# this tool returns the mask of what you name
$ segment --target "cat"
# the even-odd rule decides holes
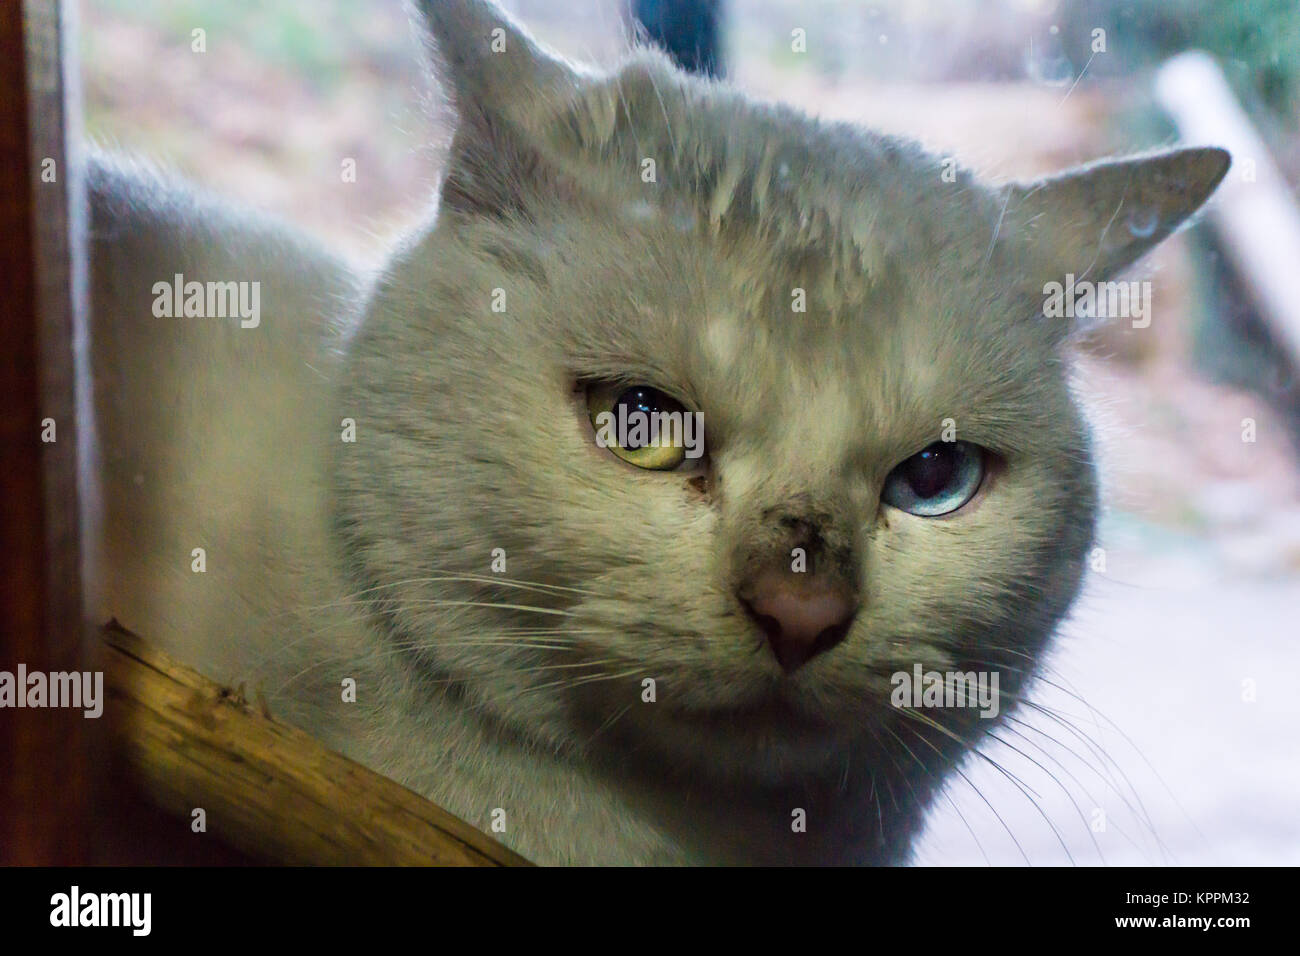
[[[1070,391],[1067,347],[1077,323],[1046,307],[1049,283],[1114,277],[1185,222],[1224,177],[1230,157],[1220,148],[1182,148],[1093,163],[1035,182],[993,186],[908,142],[752,100],[728,85],[686,75],[646,48],[606,72],[564,62],[486,0],[422,0],[415,19],[458,119],[440,187],[423,220],[375,271],[361,270],[287,226],[170,180],[139,163],[97,153],[89,163],[93,368],[103,506],[92,607],[217,677],[263,688],[274,714],[414,789],[540,864],[905,864],[927,808],[950,772],[1016,702],[1078,590],[1099,504],[1087,427]],[[899,683],[928,673],[994,675],[997,708],[896,706]],[[633,412],[699,414],[704,443],[690,455],[679,434],[654,446],[598,427]],[[258,282],[258,314],[229,286]]]

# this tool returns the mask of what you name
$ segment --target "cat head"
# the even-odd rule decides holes
[[[942,734],[891,707],[892,675],[923,669],[999,672],[1002,695],[1012,697],[1076,593],[1093,530],[1096,499],[1087,432],[1071,398],[1064,347],[1072,325],[1046,305],[1049,282],[1108,280],[1179,226],[1211,193],[1229,163],[1221,149],[1186,149],[1094,164],[1034,183],[989,186],[910,143],[755,101],[724,85],[684,75],[653,51],[638,51],[610,72],[579,68],[544,50],[493,5],[467,0],[417,3],[434,62],[458,118],[435,217],[392,256],[351,347],[341,413],[357,419],[357,441],[339,451],[340,520],[359,579],[418,669],[454,685],[487,715],[551,747],[616,747],[691,773],[775,780],[832,766],[904,733],[932,734],[936,753],[979,721],[972,711],[937,714]],[[698,413],[704,440],[689,449],[619,447],[592,419],[637,410]]]

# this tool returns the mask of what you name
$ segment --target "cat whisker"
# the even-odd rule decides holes
[[[868,799],[875,804],[880,835],[883,843],[885,836],[883,821],[883,809],[881,800],[876,791],[876,778],[874,773],[871,774],[871,787]]]
[[[1100,718],[1105,724],[1118,733],[1152,773],[1178,808],[1195,828],[1195,821],[1182,805],[1177,796],[1151,762],[1133,740],[1117,723],[1094,707],[1078,693],[1044,677],[1038,677],[1042,682],[1066,694],[1087,708],[1090,714]],[[1199,837],[1205,839],[1204,834],[1196,828]]]
[[[462,575],[458,576],[414,578],[362,590],[341,600],[318,605],[304,605],[265,618],[269,623],[283,616],[300,615],[306,612],[352,607],[366,608],[369,604],[359,596],[385,588],[413,583],[446,580],[492,580],[492,584],[501,582],[481,576]],[[468,601],[454,601],[447,599],[417,599],[400,601],[396,607],[452,606],[481,607],[523,611],[561,617],[574,617],[574,613],[563,609],[543,608],[520,604]],[[263,656],[259,664],[265,664],[277,653],[283,653],[312,638],[352,626],[353,622],[343,616],[322,627],[309,627],[297,639],[278,645],[272,653]],[[593,592],[547,585],[511,581],[515,586],[533,590],[552,588],[586,594]]]
[[[1101,849],[1084,814],[1068,788],[1058,779],[1054,773],[1037,760],[1014,745],[1004,740],[991,729],[984,734],[1003,746],[1012,750],[1033,764],[1045,773],[1069,800],[1090,838],[1100,858],[1104,858]]]
[[[982,270],[987,270],[990,263],[1000,234],[1001,228],[1012,194],[1012,190],[1006,190],[1002,205],[999,212],[998,217],[993,229],[989,245],[985,255]]]
[[[1073,757],[1079,760],[1087,769],[1100,778],[1103,784],[1111,791],[1115,792],[1112,784],[1089,761],[1078,754],[1063,742],[1035,726],[1009,715],[1007,729],[1035,748],[1047,758],[1057,765],[1078,787],[1089,802],[1095,807],[1100,808],[1101,804],[1084,783],[1075,775],[1043,745],[1031,739],[1011,724],[1017,724],[1047,739]],[[1122,837],[1136,849],[1140,849],[1138,844],[1119,823],[1108,820],[1107,825]],[[1116,793],[1129,811],[1137,813],[1122,793]]]
[[[622,85],[622,78],[621,74],[614,79],[614,87],[627,119],[627,127],[633,138],[637,157],[648,155],[642,149],[637,130],[638,125],[631,109],[625,97]]]
[[[1099,260],[1110,228],[1121,211],[1125,201],[1122,196],[1118,201],[1114,211],[1099,234],[1093,253],[1093,258],[1081,273],[1076,281],[1086,281]]]
[[[389,657],[414,650],[431,649],[437,647],[452,648],[484,647],[552,651],[571,651],[576,649],[572,641],[559,639],[560,635],[595,633],[600,631],[542,632],[536,636],[545,638],[549,633],[557,636],[551,640],[526,640],[530,635],[526,633],[504,635],[500,637],[476,636],[472,639],[446,638],[429,640],[415,639],[388,641],[386,647],[380,650],[369,650],[360,659],[350,653],[342,653],[334,657],[327,657],[315,663],[320,664]],[[318,631],[281,646],[261,656],[255,667],[263,667],[292,649],[294,645],[302,640],[317,636],[325,631]]]
[[[499,575],[481,575],[465,573],[437,572],[430,575],[377,585],[356,593],[366,594],[374,591],[415,584],[445,581],[467,581],[508,586],[537,591],[570,593],[594,596],[597,592],[587,589],[503,577]]]
[[[304,611],[326,610],[340,607],[363,606],[367,603],[363,599],[376,593],[396,588],[429,583],[479,583],[503,586],[546,593],[568,593],[594,597],[598,593],[585,589],[505,578],[496,575],[454,574],[449,572],[414,577],[372,586],[341,596],[337,601],[313,605],[301,605],[282,612],[276,617]]]
[[[557,616],[574,616],[574,612],[557,608],[547,608],[529,605],[500,602],[461,600],[446,598],[404,598],[393,603],[397,608],[439,606],[459,606],[491,608],[520,611]],[[344,601],[300,609],[301,610],[325,610],[333,608],[358,607],[366,607],[365,601]]]
[[[1104,772],[1111,788],[1126,804],[1152,835],[1163,854],[1169,856],[1168,847],[1158,835],[1153,821],[1131,780],[1116,761],[1108,755],[1102,747],[1088,735],[1079,729],[1071,720],[1050,708],[1034,702],[1025,702],[1027,706],[1052,720],[1080,741],[1099,764],[1099,773]],[[1128,802],[1125,793],[1131,794],[1136,806]],[[1118,781],[1112,773],[1112,769],[1120,774]]]
[[[450,642],[417,640],[391,642],[385,652],[395,652],[418,651],[440,649],[485,648],[502,648],[550,651],[572,651],[578,649],[571,643],[512,640],[492,640],[476,639],[472,640]]]
[[[1043,809],[1040,802],[1042,796],[1031,788],[1017,775],[1012,773],[995,760],[976,748],[974,754],[989,764],[1017,787],[1046,823],[1060,845],[1071,865],[1078,866],[1065,840],[1059,829]]]
[[[1011,839],[1027,865],[1032,865],[1027,854],[1012,830],[1006,822],[983,793],[962,769],[959,764],[953,764],[952,771],[960,776],[970,786],[989,809]],[[913,728],[909,728],[915,737],[939,753],[938,749],[922,735]]]
[[[434,598],[402,600],[398,606],[402,608],[415,607],[473,607],[506,610],[510,610],[554,616],[571,617],[576,616],[574,612],[566,610],[502,602],[496,602]]]
[[[589,747],[601,733],[611,727],[627,713],[636,701],[632,701],[619,710],[615,712],[601,724],[585,742],[584,747]]]
[[[1135,787],[1116,762],[1107,754],[1102,746],[1079,728],[1063,714],[1031,699],[1025,694],[1010,694],[1000,691],[1000,696],[1005,700],[1020,704],[1042,713],[1062,725],[1085,746],[1092,760],[1087,759],[1075,753],[1061,741],[1023,721],[1016,721],[1027,728],[1031,728],[1076,757],[1105,783],[1108,789],[1116,794],[1128,809],[1156,841],[1163,856],[1168,859],[1167,849],[1155,830],[1150,814],[1138,795]],[[1039,673],[1033,673],[1030,678],[1059,690],[1092,710],[1082,697]],[[988,665],[1021,673],[1025,671],[986,659],[966,658],[974,663]],[[1127,736],[1104,715],[1098,715],[1108,722],[1114,729],[1128,740]],[[1113,766],[1123,777],[1122,785],[1111,772]],[[1116,826],[1117,831],[1132,843],[1132,838]],[[1012,653],[1019,653],[1012,648],[1000,648]],[[1136,804],[1128,799],[1127,794],[1132,794]],[[1102,766],[1100,770],[1094,765],[1094,761]],[[1090,837],[1096,842],[1089,827]],[[1015,720],[1009,715],[1007,720]]]
[[[559,687],[567,690],[584,684],[606,680],[618,679],[635,676],[644,672],[644,668],[636,667],[625,671],[580,677],[569,681],[564,680],[538,685],[533,685],[527,688],[523,693],[532,693]]]
[[[976,832],[942,783],[935,778],[933,773],[894,731],[886,726],[885,728],[894,739],[908,754],[927,777],[936,782],[938,791],[947,801],[970,834],[985,861],[986,865],[991,866],[991,862]],[[906,775],[891,755],[891,761],[906,784],[907,780]],[[919,802],[915,792],[908,783],[909,791],[913,792],[913,798]]]
[[[280,684],[276,692],[281,694],[292,684],[313,670],[327,665],[344,666],[350,663],[355,664],[377,658],[382,658],[411,651],[412,646],[390,648],[377,652],[369,652],[360,660],[344,656],[317,661],[296,673]],[[614,659],[602,659],[574,663],[554,664],[544,664],[520,668],[517,672],[523,674],[544,671],[603,666],[614,663]],[[459,677],[437,678],[429,677],[423,682],[430,685],[454,683],[464,678]],[[480,642],[479,644],[466,646],[485,646],[489,647],[502,646],[494,642]],[[572,648],[553,648],[539,647],[536,649],[555,650],[572,650]],[[510,647],[530,647],[530,645],[511,644]]]
[[[872,738],[880,748],[882,753],[888,756],[896,771],[900,777],[906,777],[902,769],[894,758],[888,747],[885,747],[880,739],[876,734],[874,730],[869,728],[870,733]],[[900,808],[891,786],[889,777],[885,776],[884,781],[894,807],[895,811],[898,812]]]
[[[671,154],[676,161],[681,155],[678,148],[675,136],[673,132],[672,123],[667,107],[654,72],[649,73],[651,89],[654,93],[665,122],[665,128],[669,143]]]

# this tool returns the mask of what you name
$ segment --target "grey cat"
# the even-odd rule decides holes
[[[1044,286],[1070,275],[1105,281],[1175,230],[1215,189],[1230,161],[1218,148],[1181,149],[1089,165],[1039,182],[989,187],[909,143],[752,101],[730,87],[682,75],[655,52],[637,51],[610,73],[579,69],[542,49],[495,7],[477,0],[424,0],[418,18],[459,119],[437,205],[376,274],[362,274],[292,230],[108,156],[90,163],[94,375],[104,498],[93,607],[219,677],[263,687],[275,713],[446,807],[539,863],[903,863],[937,787],[995,720],[968,706],[895,707],[899,674],[995,673],[1002,714],[1014,704],[1078,588],[1098,506],[1088,434],[1068,388],[1070,320],[1046,315]],[[679,434],[659,444],[601,432],[600,415],[700,413],[704,442],[690,454]]]

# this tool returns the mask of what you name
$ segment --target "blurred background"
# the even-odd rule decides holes
[[[1089,335],[1078,347],[1078,388],[1097,427],[1107,508],[1088,586],[1031,700],[966,765],[937,804],[918,854],[921,863],[1300,864],[1300,476],[1300,397],[1295,310],[1261,293],[1260,275],[1288,290],[1286,271],[1243,254],[1241,223],[1252,224],[1251,197],[1285,218],[1300,194],[1300,7],[1292,0],[1233,3],[1190,0],[892,0],[699,0],[687,22],[664,14],[675,0],[634,0],[648,32],[684,45],[683,63],[725,77],[755,95],[915,139],[994,181],[1031,177],[1104,156],[1177,143],[1180,129],[1157,94],[1160,67],[1183,50],[1210,54],[1254,138],[1220,191],[1223,208],[1164,244],[1135,274],[1153,283],[1151,325],[1139,330],[1122,320]],[[399,0],[80,0],[82,78],[87,136],[103,145],[142,153],[213,189],[296,221],[363,262],[374,262],[428,204],[447,128],[428,104],[433,90]],[[616,60],[636,22],[621,0],[503,0],[536,35],[571,58],[602,64]],[[356,182],[341,182],[341,163],[355,159]]]

